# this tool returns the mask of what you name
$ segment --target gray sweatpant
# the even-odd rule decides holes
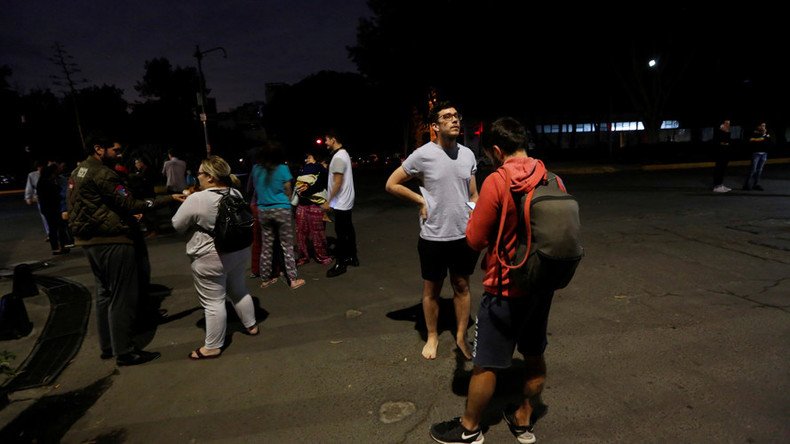
[[[249,328],[256,324],[253,300],[246,286],[245,279],[246,264],[250,256],[250,249],[246,248],[235,252],[220,254],[213,252],[193,259],[191,266],[193,274],[195,288],[204,311],[206,322],[206,328],[205,349],[220,349],[224,344],[227,315],[225,305],[226,298],[232,303],[244,327]]]

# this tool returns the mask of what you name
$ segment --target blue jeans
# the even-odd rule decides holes
[[[744,184],[744,189],[750,189],[757,185],[759,181],[763,168],[767,160],[767,152],[755,152],[752,154],[751,167],[750,174],[748,175]]]

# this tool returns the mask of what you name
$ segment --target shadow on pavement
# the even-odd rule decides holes
[[[117,373],[117,369],[114,374],[101,379],[83,389],[74,391],[60,395],[42,397],[1,430],[0,431],[0,442],[11,443],[60,442],[62,438],[75,422],[82,417],[85,413],[102,395],[112,384],[112,376]],[[105,436],[106,440],[97,440],[92,442],[124,442],[125,431],[112,432],[113,437]],[[46,427],[42,426],[45,421]]]

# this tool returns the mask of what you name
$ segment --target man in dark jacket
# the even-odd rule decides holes
[[[137,258],[132,236],[139,229],[135,215],[151,209],[161,207],[175,200],[183,201],[185,196],[176,194],[143,200],[133,198],[113,168],[120,156],[121,146],[116,141],[99,136],[92,139],[88,147],[88,157],[75,168],[69,179],[68,201],[70,213],[69,225],[76,239],[76,245],[83,247],[96,279],[96,303],[97,321],[102,359],[116,358],[116,363],[120,366],[141,364],[160,357],[159,352],[147,352],[136,348],[132,342],[132,326],[136,313],[139,289]]]

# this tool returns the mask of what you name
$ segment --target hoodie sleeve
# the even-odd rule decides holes
[[[484,181],[480,191],[478,200],[469,220],[466,230],[466,236],[468,245],[475,251],[481,251],[487,248],[489,243],[495,241],[499,226],[502,203],[500,197],[505,190],[504,181],[499,173],[492,173]]]

